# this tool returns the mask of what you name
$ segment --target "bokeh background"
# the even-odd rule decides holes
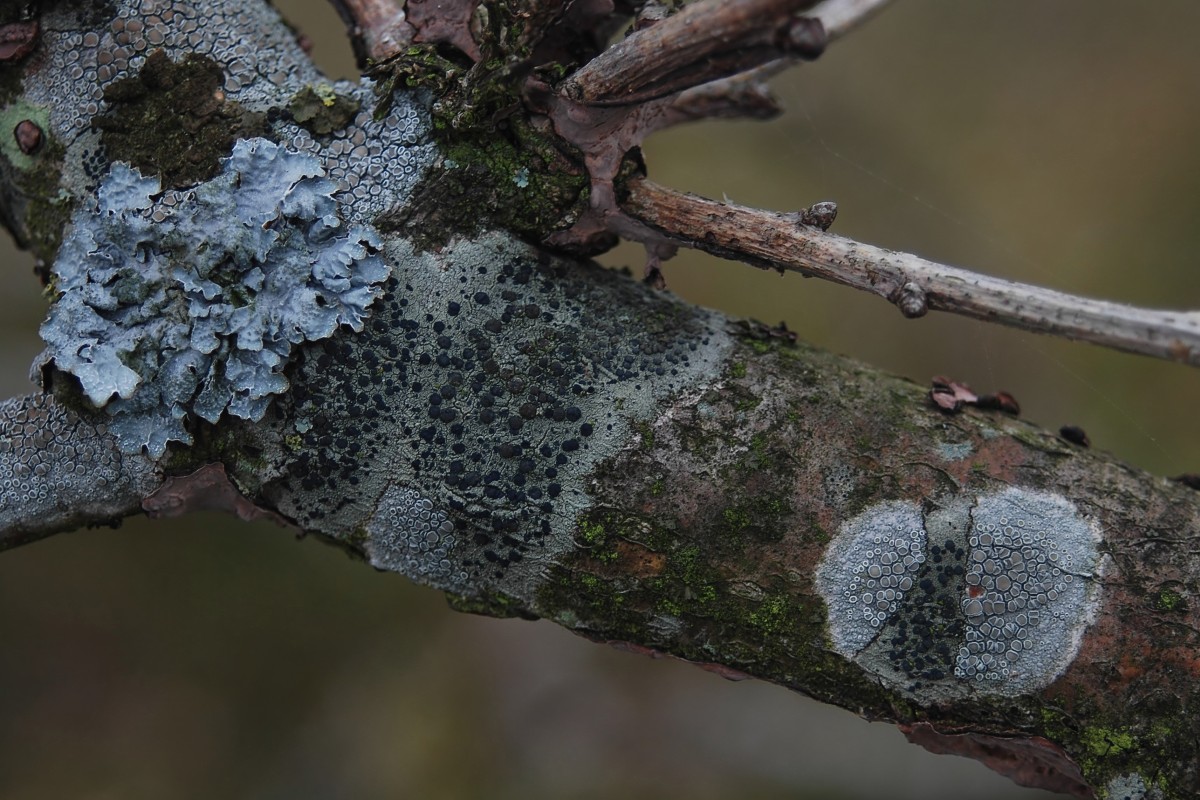
[[[61,536],[0,556],[0,795],[11,800],[153,798],[845,798],[1043,800],[1057,796],[1018,788],[969,760],[925,754],[894,731],[759,682],[730,683],[683,664],[623,654],[578,639],[548,623],[487,620],[451,613],[438,594],[373,571],[316,542],[217,515]],[[1154,306],[1200,309],[1200,47],[1200,3],[1174,0],[1132,5],[1114,0],[899,0],[868,26],[775,82],[787,114],[773,123],[712,123],[663,133],[645,147],[652,177],[666,185],[785,211],[830,198],[841,205],[835,231],[881,245],[1067,291]],[[948,374],[983,391],[1006,389],[1019,398],[1026,416],[1047,426],[1081,425],[1097,447],[1159,475],[1200,470],[1200,371],[935,315],[910,322],[881,300],[793,275],[784,277],[686,252],[666,266],[670,289],[689,300],[774,323],[784,320],[805,339],[924,382],[934,374]],[[44,305],[26,255],[5,251],[0,391],[23,393]],[[319,0],[276,3],[316,44],[315,56],[334,77],[351,76],[354,68],[336,16]],[[604,261],[641,268],[637,248],[623,247]]]

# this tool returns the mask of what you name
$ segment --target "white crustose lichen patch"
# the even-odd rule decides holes
[[[1080,637],[1096,603],[1096,584],[1092,579],[1098,566],[1097,536],[1089,524],[1062,497],[1015,488],[980,497],[972,513],[973,523],[969,538],[969,566],[962,609],[967,622],[966,640],[957,652],[956,676],[994,687],[1007,695],[1042,687],[1045,676],[1059,674],[1070,663],[1078,649]]]
[[[906,592],[912,588],[915,574],[925,559],[926,536],[920,509],[910,503],[891,502],[878,505],[842,525],[837,537],[830,545],[817,574],[817,583],[825,595],[829,608],[830,633],[836,651],[851,658],[874,639],[883,625],[900,606]]]
[[[834,649],[902,692],[932,687],[949,699],[979,692],[1015,697],[1041,689],[1063,673],[1077,655],[1083,634],[1099,607],[1099,535],[1068,500],[1057,495],[1017,487],[969,498],[944,498],[928,517],[914,504],[890,501],[872,507],[842,525],[817,571],[817,585],[828,605],[830,638]]]

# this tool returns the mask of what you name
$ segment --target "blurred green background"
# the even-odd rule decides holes
[[[56,537],[0,556],[0,796],[7,798],[611,798],[959,798],[1031,800],[1056,796],[1020,789],[966,759],[927,755],[894,731],[759,682],[730,683],[686,665],[622,654],[573,637],[549,624],[479,619],[449,612],[439,595],[369,569],[314,541],[216,515]],[[652,177],[665,184],[751,205],[791,211],[826,198],[840,203],[836,233],[1067,291],[1154,306],[1200,309],[1200,274],[1193,265],[1200,242],[1200,3],[1170,0],[1132,6],[1112,0],[899,0],[868,26],[775,82],[787,114],[773,123],[713,123],[666,132],[645,147]],[[1097,447],[1160,475],[1200,470],[1200,371],[936,315],[910,322],[881,300],[793,275],[784,277],[686,252],[666,266],[670,289],[689,300],[773,323],[784,320],[805,339],[918,380],[945,373],[982,391],[1010,390],[1026,415],[1045,426],[1081,425]],[[3,395],[23,393],[44,305],[26,255],[4,252]],[[334,77],[354,73],[338,19],[318,0],[276,3],[316,42],[315,56]],[[640,269],[639,250],[625,245],[604,260]]]

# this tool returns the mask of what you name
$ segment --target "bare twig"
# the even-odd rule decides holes
[[[704,119],[721,118],[748,118],[765,120],[777,116],[781,110],[767,88],[767,80],[797,63],[795,59],[785,58],[775,60],[745,72],[688,89],[682,92],[654,119],[652,129],[645,131],[644,135],[678,124]],[[829,41],[840,38],[886,6],[891,0],[827,0],[812,8],[806,15],[822,20]]]
[[[368,61],[377,62],[384,61],[398,54],[411,42],[413,33],[411,26],[407,23],[404,10],[395,0],[330,0],[335,9],[346,24],[349,37],[360,69],[367,67]]]
[[[814,58],[824,50],[826,38],[819,20],[795,16],[814,4],[814,0],[701,0],[676,14],[632,34],[607,49],[570,77],[560,89],[566,98],[589,105],[623,105],[641,103],[747,70],[786,55]]]
[[[767,80],[789,64],[784,60],[777,60],[758,68],[683,91],[664,107],[663,111],[646,134],[674,125],[702,119],[725,118],[747,118],[765,120],[776,116],[782,111],[768,89]]]
[[[1200,313],[1148,310],[1121,304],[1078,297],[1048,289],[997,279],[929,261],[913,255],[864,244],[802,224],[802,215],[770,212],[717,202],[667,189],[644,180],[632,181],[620,208],[630,216],[673,242],[762,267],[789,270],[869,291],[897,305],[907,317],[917,317],[929,310],[945,311],[1040,333],[1052,334],[1122,350],[1200,366]]]
[[[889,4],[890,0],[824,0],[810,11],[807,15],[820,19],[825,27],[827,36],[830,41],[840,38]]]

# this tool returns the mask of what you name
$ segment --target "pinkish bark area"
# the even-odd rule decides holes
[[[579,521],[580,550],[557,566],[531,609],[596,639],[634,642],[638,646],[774,681],[878,719],[893,720],[930,749],[975,757],[1026,784],[1084,795],[1123,775],[1137,774],[1172,796],[1189,796],[1196,783],[1197,631],[1197,564],[1186,546],[1200,526],[1194,491],[1076,447],[1001,412],[972,410],[951,417],[931,404],[926,389],[808,349],[751,341],[731,357],[722,384],[676,403],[642,433],[641,443],[598,469],[594,507]],[[1099,608],[1056,607],[1052,612],[1063,623],[1076,613],[1081,646],[1063,671],[1050,667],[1036,691],[1014,693],[1004,680],[968,680],[956,674],[973,587],[950,580],[913,604],[933,605],[938,591],[950,597],[944,616],[921,628],[921,614],[901,609],[860,653],[847,659],[830,647],[829,602],[814,581],[830,542],[845,534],[847,521],[895,500],[916,503],[924,515],[933,554],[935,520],[956,503],[1012,491],[1012,487],[1037,487],[1035,498],[1061,497],[1100,538],[1094,571],[1072,576],[1094,588]],[[1027,653],[1071,643],[1038,641],[1038,627],[1023,633]],[[942,651],[944,669],[930,670],[930,655]],[[1018,661],[1028,682],[1038,666]],[[952,552],[933,557],[949,566]]]

